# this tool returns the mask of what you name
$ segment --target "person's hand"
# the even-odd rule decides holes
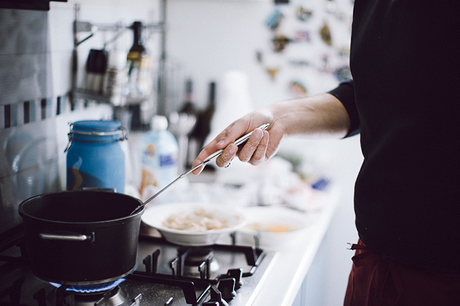
[[[210,155],[219,150],[223,149],[222,153],[216,160],[217,167],[226,167],[237,155],[241,161],[256,165],[271,158],[277,151],[283,135],[282,127],[274,121],[272,116],[267,112],[261,112],[260,111],[250,113],[232,123],[203,148],[196,159],[192,167],[194,167],[203,161]],[[253,130],[253,132],[247,142],[239,147],[234,144],[235,140]],[[258,129],[258,127],[266,123],[270,124],[267,130]],[[201,167],[192,172],[196,175],[200,173],[204,167]]]
[[[281,141],[285,136],[294,135],[311,138],[326,137],[342,138],[347,135],[350,125],[350,120],[344,106],[337,98],[330,94],[321,94],[319,95],[275,103],[261,110],[252,112],[232,123],[207,145],[200,152],[193,165],[194,167],[219,150],[223,149],[222,153],[216,160],[217,166],[222,167],[227,166],[236,155],[241,161],[256,165],[274,156],[278,149]],[[237,147],[233,141],[254,130],[254,131],[244,146]],[[267,130],[263,131],[256,128],[266,123],[270,124]],[[204,167],[200,167],[192,172],[196,175],[202,171]]]

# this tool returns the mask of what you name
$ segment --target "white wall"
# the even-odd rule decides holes
[[[170,30],[168,34],[168,52],[170,59],[181,63],[184,75],[193,77],[195,84],[195,96],[198,103],[206,104],[207,84],[211,79],[217,81],[219,102],[219,88],[227,71],[236,70],[244,72],[248,78],[249,91],[252,107],[258,108],[280,100],[292,98],[286,89],[285,82],[289,79],[289,70],[280,73],[277,82],[271,81],[256,59],[256,50],[268,50],[271,33],[265,25],[265,21],[274,8],[273,1],[205,1],[169,0],[168,5],[168,20],[170,24]],[[352,251],[348,250],[348,242],[354,243],[358,238],[354,224],[353,199],[353,185],[362,160],[359,144],[359,136],[344,140],[321,140],[317,141],[293,139],[284,143],[282,149],[289,152],[294,151],[304,156],[306,163],[313,163],[317,169],[326,173],[332,178],[333,182],[340,185],[343,193],[329,231],[326,236],[321,256],[327,256],[317,262],[320,269],[313,269],[315,275],[311,279],[320,279],[324,277],[324,283],[317,292],[307,294],[311,302],[318,306],[334,306],[342,304],[351,264]],[[310,94],[320,93],[332,88],[338,83],[333,77],[310,70],[291,70],[294,77],[302,77],[308,83]],[[333,51],[322,46],[316,33],[312,33],[315,40],[312,45],[296,46],[296,51],[288,50],[279,57],[283,60],[302,57],[295,51],[308,53],[303,57],[313,62],[320,60],[320,55],[324,52],[334,55]],[[335,47],[346,46],[349,40],[349,33],[344,26],[334,27],[335,18],[324,13],[316,20],[311,20],[317,24],[308,24],[308,28],[319,27],[323,20],[329,20],[332,28],[342,32],[333,32]],[[352,13],[349,1],[336,1],[347,15]],[[309,1],[316,10],[317,14],[322,11],[323,0]],[[292,6],[303,1],[291,1]],[[312,284],[306,281],[307,287]]]
[[[170,28],[168,34],[168,49],[169,59],[174,62],[180,62],[184,75],[192,77],[195,83],[195,97],[198,104],[205,105],[207,97],[207,81],[217,80],[218,100],[225,73],[231,70],[243,71],[248,76],[249,93],[252,107],[257,108],[285,99],[293,98],[285,88],[290,76],[301,78],[308,82],[310,95],[332,89],[338,82],[334,77],[310,69],[302,70],[288,69],[280,73],[276,82],[271,81],[256,59],[256,52],[260,50],[267,51],[271,35],[264,22],[274,9],[273,1],[244,1],[168,0],[168,20]],[[309,291],[310,299],[323,304],[313,304],[319,306],[334,306],[342,304],[351,264],[352,251],[347,250],[348,242],[354,243],[358,237],[354,226],[353,197],[353,184],[362,160],[358,137],[344,140],[321,140],[317,141],[293,139],[283,144],[282,150],[302,155],[307,163],[313,163],[316,168],[328,174],[336,184],[340,184],[343,194],[323,246],[325,259],[318,261],[320,268],[313,271],[324,279],[324,284],[313,298]],[[312,33],[313,44],[307,45],[295,45],[296,50],[288,49],[277,58],[281,61],[296,58],[304,58],[319,66],[320,56],[324,53],[335,55],[333,50],[347,45],[350,36],[346,26],[333,26],[338,22],[336,18],[324,12],[323,6],[327,1],[313,0],[311,1],[291,1],[291,6],[301,3],[311,3],[318,17],[304,26],[309,29],[319,28],[324,20],[329,20],[332,29],[339,29],[333,33],[335,48],[324,47],[316,32]],[[335,1],[343,12],[350,18],[351,10],[350,1]],[[292,25],[285,31],[292,34],[292,30],[298,25]],[[286,6],[279,6],[287,13]],[[318,275],[311,278],[318,279]],[[227,118],[231,121],[236,118]],[[220,96],[221,102],[224,97]]]
[[[348,63],[348,58],[338,59],[338,49],[349,47],[351,5],[349,0],[336,0],[338,11],[344,16],[342,20],[324,10],[327,1],[317,0],[304,1],[294,0],[288,5],[277,5],[285,16],[277,32],[293,38],[295,31],[305,29],[310,31],[311,43],[292,42],[282,53],[274,53],[270,42],[273,36],[265,23],[275,8],[273,0],[253,0],[247,1],[239,0],[168,0],[168,19],[169,27],[167,43],[169,59],[173,62],[180,62],[184,75],[192,77],[196,84],[195,95],[198,103],[205,104],[207,97],[207,81],[216,80],[218,85],[222,83],[225,72],[232,70],[238,70],[247,73],[250,93],[254,107],[258,108],[286,98],[293,98],[287,89],[286,82],[290,79],[299,78],[309,83],[309,94],[321,93],[334,87],[338,82],[330,73],[317,73],[323,55],[329,55],[335,65],[344,65]],[[297,6],[306,3],[315,11],[312,19],[304,23],[297,22],[293,15]],[[319,38],[319,29],[326,20],[333,31],[333,47],[328,47]],[[282,66],[275,82],[270,79],[264,69],[271,62]],[[308,60],[313,66],[295,69],[286,62],[299,59]],[[265,64],[260,64],[256,61],[256,51],[263,51]]]

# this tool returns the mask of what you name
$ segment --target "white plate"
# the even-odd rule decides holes
[[[239,228],[244,225],[244,217],[242,213],[235,209],[226,205],[212,204],[206,204],[191,202],[186,202],[182,203],[170,203],[149,207],[142,216],[142,220],[145,224],[158,230],[165,239],[175,244],[191,246],[197,246],[212,245],[224,234],[229,234],[236,231]],[[214,214],[217,218],[226,220],[231,226],[226,228],[196,232],[183,230],[172,229],[164,226],[163,222],[172,215],[179,213],[184,216],[195,211],[197,209],[203,209]]]
[[[312,226],[314,222],[314,218],[310,215],[286,208],[269,206],[265,207],[248,207],[241,210],[245,216],[245,226],[240,228],[237,233],[237,243],[240,244],[254,246],[256,237],[259,242],[259,248],[271,250],[281,250],[295,246],[297,241],[302,240],[309,239]]]

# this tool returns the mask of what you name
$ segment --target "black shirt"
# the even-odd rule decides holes
[[[355,200],[356,224],[360,237],[366,245],[396,260],[408,264],[446,270],[460,270],[460,97],[458,92],[460,87],[460,49],[457,44],[460,39],[460,1],[392,0],[356,0],[354,8],[350,64],[353,80],[329,92],[339,98],[349,113],[351,124],[349,136],[360,133],[364,161],[355,185]]]

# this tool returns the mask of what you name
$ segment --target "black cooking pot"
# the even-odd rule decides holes
[[[44,280],[69,285],[77,285],[100,284],[116,280],[132,272],[136,265],[138,239],[142,210],[132,215],[129,214],[143,202],[125,194],[97,191],[67,191],[58,193],[40,195],[27,199],[19,205],[19,213],[23,219],[25,233],[27,258],[29,258],[32,271],[36,276]]]

